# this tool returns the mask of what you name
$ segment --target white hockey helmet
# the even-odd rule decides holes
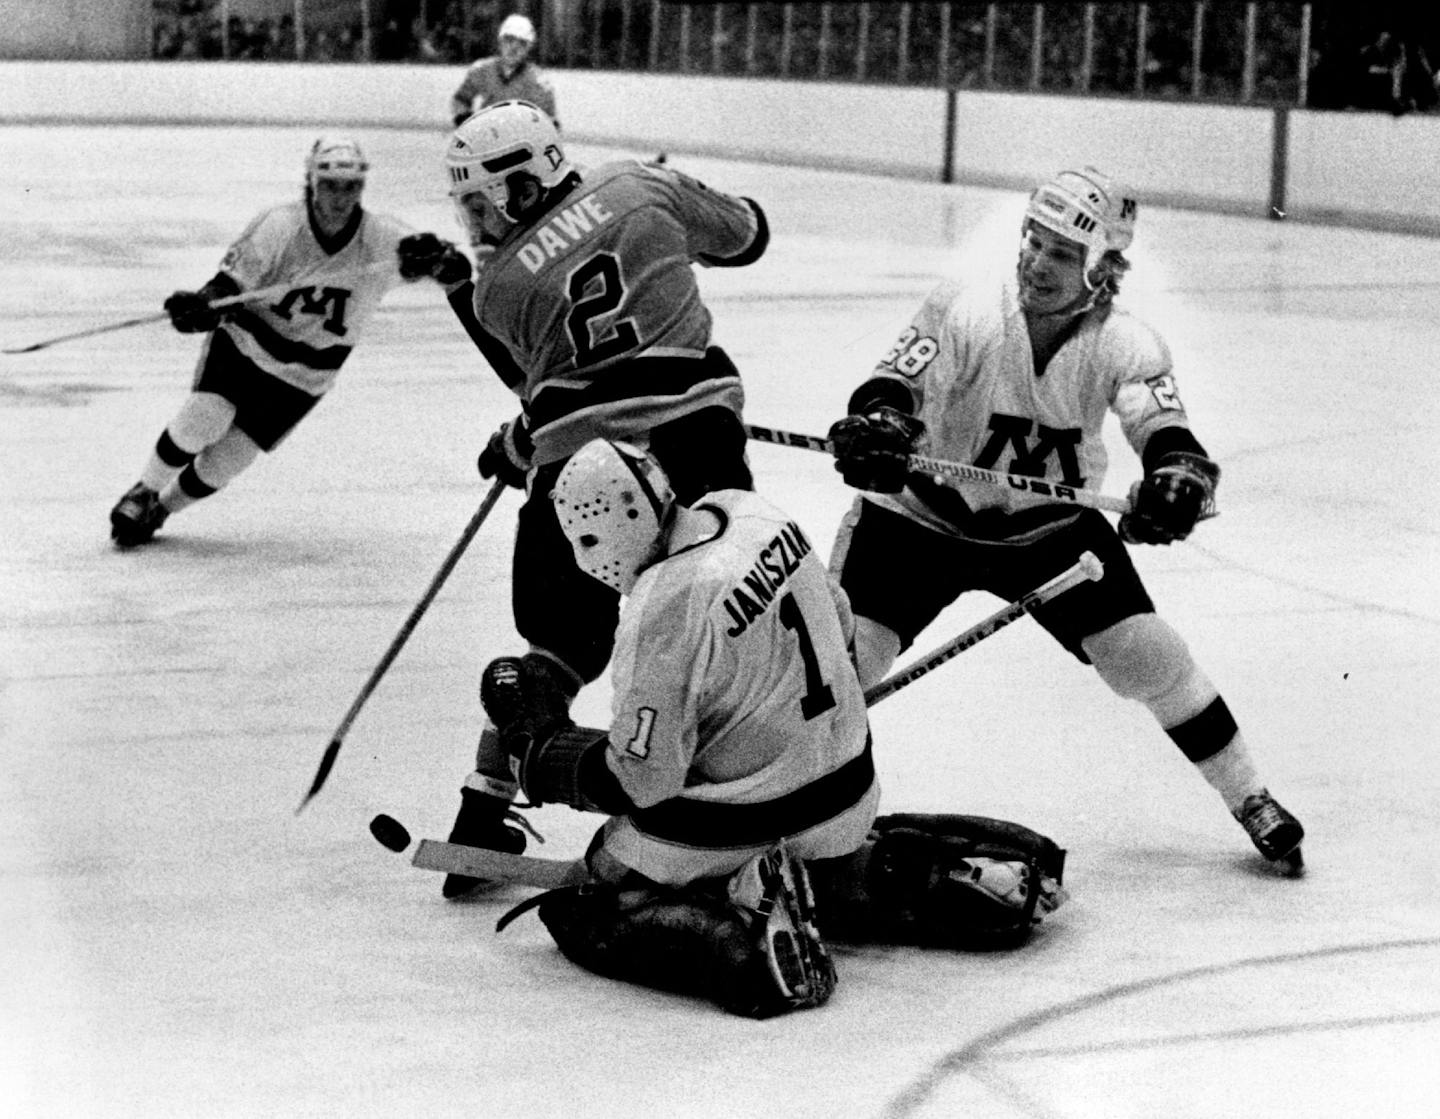
[[[536,30],[531,20],[522,14],[514,13],[505,18],[500,24],[497,34],[497,39],[509,37],[518,39],[532,46],[536,40]]]
[[[665,472],[648,454],[627,443],[595,438],[573,455],[559,474],[551,494],[559,523],[574,550],[577,564],[586,573],[624,594],[630,594],[643,570],[657,559],[662,549],[662,536],[676,501]]]
[[[453,133],[446,154],[451,197],[458,201],[475,192],[483,192],[490,204],[512,222],[517,219],[510,213],[511,179],[517,174],[533,176],[547,190],[560,184],[574,169],[561,147],[559,132],[548,113],[527,101],[511,100],[486,107],[462,123]]]
[[[1087,286],[1093,286],[1092,278],[1107,252],[1122,252],[1132,244],[1138,207],[1136,198],[1107,175],[1093,167],[1087,166],[1081,171],[1063,171],[1033,190],[1026,208],[1024,223],[1034,222],[1062,236],[1080,243],[1086,249],[1085,274]]]
[[[326,135],[317,139],[312,146],[306,160],[306,184],[313,189],[318,180],[335,180],[364,182],[368,172],[368,162],[358,143],[349,137]]]

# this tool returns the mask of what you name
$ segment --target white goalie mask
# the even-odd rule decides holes
[[[314,142],[307,157],[305,166],[306,184],[313,190],[318,180],[331,180],[364,182],[368,173],[368,161],[357,142],[347,137],[339,136],[322,136]]]
[[[1088,287],[1094,288],[1094,274],[1107,252],[1122,252],[1132,244],[1138,207],[1135,197],[1097,169],[1088,166],[1080,171],[1063,171],[1033,191],[1026,208],[1022,229],[1033,222],[1063,237],[1080,243],[1085,249],[1085,280]]]
[[[569,459],[558,477],[551,494],[559,523],[573,549],[580,569],[623,594],[630,594],[644,569],[659,557],[663,549],[663,536],[676,500],[664,471],[648,454],[627,443],[595,438]]]
[[[467,119],[452,134],[446,153],[450,197],[455,200],[467,227],[474,223],[462,201],[468,196],[481,192],[492,209],[512,224],[518,217],[511,211],[513,177],[520,175],[533,177],[546,190],[561,184],[575,168],[565,155],[555,123],[544,110],[526,101],[506,101],[486,108]]]

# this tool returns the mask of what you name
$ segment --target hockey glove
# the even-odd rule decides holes
[[[491,437],[477,459],[477,467],[482,478],[498,478],[506,484],[518,489],[525,489],[534,449],[529,433],[528,418],[522,413],[518,418],[502,425]]]
[[[1220,473],[1220,467],[1205,456],[1186,451],[1172,451],[1161,456],[1150,473],[1132,486],[1130,494],[1131,510],[1119,519],[1118,530],[1123,540],[1132,544],[1166,545],[1187,538],[1200,518],[1214,514],[1214,496]]]
[[[833,424],[828,433],[836,458],[836,467],[847,484],[858,489],[886,493],[896,493],[904,488],[909,474],[908,459],[925,430],[925,424],[918,418],[887,405],[864,415],[849,415]]]
[[[163,308],[169,315],[173,326],[179,333],[207,333],[213,331],[220,323],[223,313],[212,308],[209,299],[201,292],[177,291],[164,301]]]
[[[447,286],[462,282],[471,276],[470,261],[451,243],[441,239],[432,233],[425,232],[407,236],[398,242],[399,269],[401,277],[408,280],[430,277]]]

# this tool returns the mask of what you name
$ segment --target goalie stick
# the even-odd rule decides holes
[[[1041,498],[1123,514],[1132,511],[1129,499],[1080,488],[1064,485],[1029,476],[995,471],[967,464],[911,454],[908,461],[909,468],[913,473],[928,474],[959,481],[974,482],[1024,491]],[[757,441],[834,454],[833,444],[827,439],[817,436],[769,428],[753,424],[745,424],[747,434]]]
[[[490,881],[534,886],[545,889],[580,884],[589,878],[582,860],[561,860],[519,855],[422,838],[411,864],[420,869],[459,874]],[[1099,580],[1103,575],[1103,564],[1092,552],[1084,552],[1078,562],[1064,572],[963,632],[922,658],[864,691],[867,708],[879,702],[1041,605],[1084,582]]]

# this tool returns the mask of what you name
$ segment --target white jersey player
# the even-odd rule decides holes
[[[387,292],[399,282],[430,275],[443,284],[459,282],[471,273],[467,257],[430,233],[415,233],[397,218],[365,211],[360,202],[369,164],[355,140],[321,136],[306,158],[304,198],[259,213],[229,248],[216,275],[198,292],[177,292],[164,303],[177,331],[207,334],[190,396],[159,438],[139,480],[111,511],[112,538],[124,548],[148,541],[169,515],[217,491],[265,452],[271,452],[334,384],[339,372]],[[210,306],[215,301],[278,288],[269,298],[241,301],[222,310]]]
[[[867,685],[879,679],[927,624],[963,592],[982,589],[1013,601],[1093,551],[1104,564],[1104,579],[1071,591],[1037,611],[1037,621],[1120,695],[1143,703],[1182,752],[1214,786],[1266,859],[1298,872],[1303,829],[1265,789],[1229,708],[1176,633],[1156,612],[1124,545],[1182,541],[1212,508],[1219,469],[1192,433],[1177,391],[1169,350],[1153,329],[1114,305],[1138,213],[1135,199],[1094,167],[1061,173],[1031,194],[1014,278],[989,288],[971,281],[945,282],[932,293],[870,377],[851,396],[848,415],[830,430],[845,481],[864,490],[841,526],[830,561],[856,610],[860,676]],[[973,484],[954,486],[908,471],[905,457],[921,443],[930,456],[1080,487],[1100,488],[1107,466],[1101,431],[1111,412],[1146,470],[1116,531],[1098,511],[1050,502],[1027,491]]]
[[[797,523],[747,490],[712,491],[689,507],[678,503],[658,462],[633,446],[597,438],[570,457],[552,491],[557,515],[581,569],[627,597],[617,635],[612,722],[608,731],[576,727],[567,716],[568,699],[544,657],[500,658],[482,676],[482,701],[531,803],[556,802],[609,814],[584,861],[585,888],[542,898],[539,913],[564,953],[582,965],[615,978],[708,995],[736,1013],[763,1016],[825,1001],[835,977],[811,910],[818,890],[820,919],[858,938],[956,944],[975,932],[1021,934],[1058,903],[1062,853],[1046,839],[1015,825],[955,817],[875,817],[879,792],[872,763],[865,700],[847,650],[852,621],[846,601]]]

